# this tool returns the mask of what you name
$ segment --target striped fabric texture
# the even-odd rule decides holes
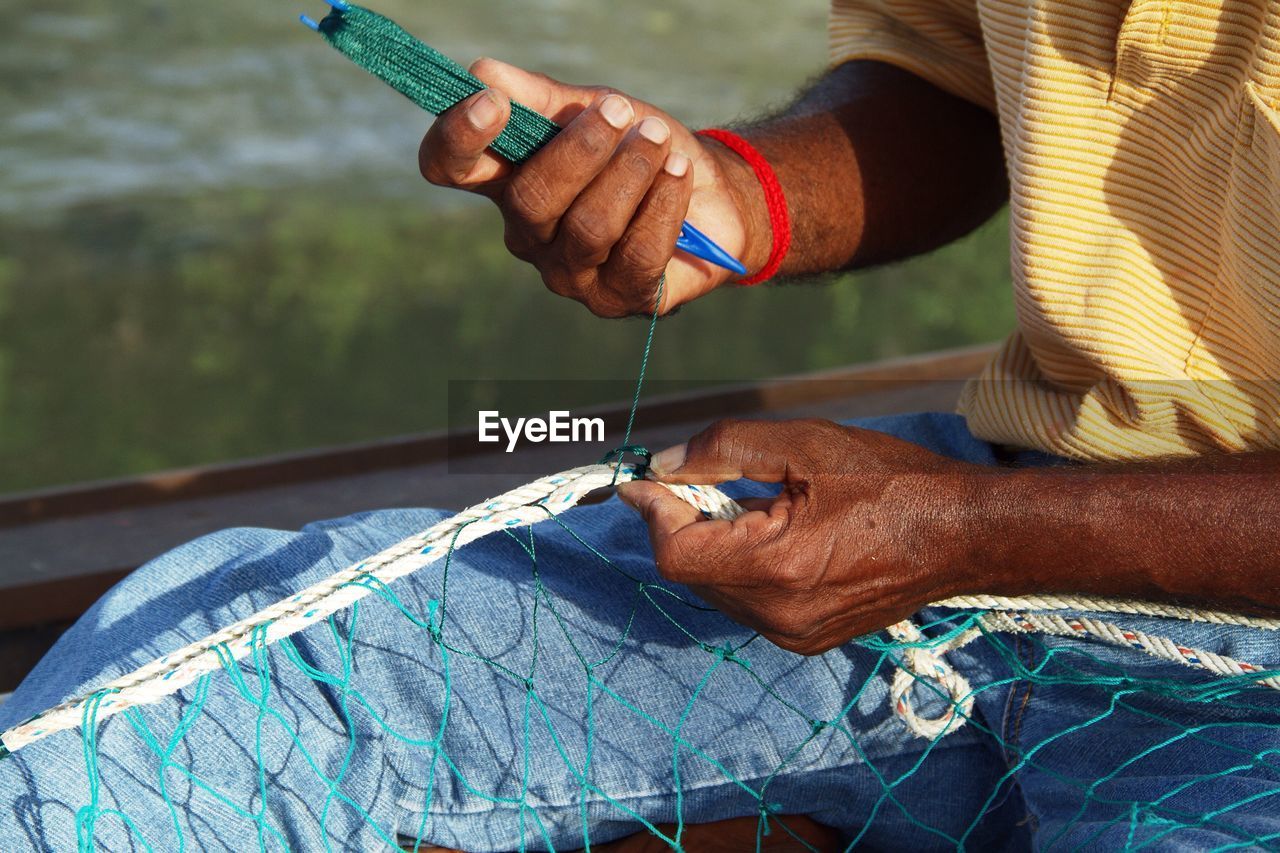
[[[983,374],[966,388],[961,405],[976,436],[1092,461],[1280,449],[1280,2],[1240,0],[833,0],[830,26],[832,62],[870,58],[894,64],[999,115],[1011,185],[1012,268],[1018,327]]]

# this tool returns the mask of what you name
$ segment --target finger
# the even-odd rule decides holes
[[[501,133],[510,116],[510,101],[501,91],[487,89],[464,100],[440,116],[428,130],[419,151],[420,170],[424,178],[433,184],[479,191],[509,173],[512,165],[486,149]]]
[[[674,582],[723,586],[761,583],[768,577],[768,572],[750,571],[745,579],[741,569],[754,565],[777,541],[787,527],[786,509],[771,508],[768,512],[751,511],[731,521],[705,519],[702,513],[661,485],[645,481],[636,481],[619,487],[618,492],[621,499],[638,510],[648,526],[655,560],[662,575]]]
[[[676,152],[669,154],[628,226],[617,242],[601,272],[601,280],[614,289],[633,294],[643,294],[644,311],[653,311],[653,294],[675,251],[675,245],[688,210],[693,189],[691,161],[683,154]],[[671,304],[672,292],[668,288],[663,294],[663,303],[659,308],[660,313],[665,313]]]
[[[708,523],[700,511],[659,484],[640,480],[621,484],[617,490],[620,499],[638,511],[654,536],[668,537],[691,525]]]
[[[613,290],[603,286],[593,269],[588,283],[577,287],[572,297],[584,305],[595,316],[605,319],[617,319],[653,313],[651,309],[635,299],[634,295],[624,296]]]
[[[524,240],[534,244],[551,242],[566,210],[609,161],[621,140],[634,121],[635,110],[627,99],[619,95],[610,95],[585,111],[514,173],[506,188],[502,202],[503,212],[507,219],[509,245]]]
[[[483,57],[473,62],[469,71],[487,85],[501,90],[520,103],[560,124],[566,124],[593,103],[601,99],[607,91],[599,87],[586,87],[563,83],[543,74],[528,71],[493,58]]]
[[[803,453],[796,452],[808,437],[794,423],[762,421],[721,420],[694,436],[687,444],[663,450],[652,458],[651,469],[664,482],[690,484],[716,484],[745,477],[757,481],[775,483],[804,479]]]
[[[714,550],[718,555],[724,548],[723,537],[732,535],[732,524],[727,521],[709,521],[695,508],[658,484],[644,481],[635,481],[618,487],[619,497],[638,511],[648,526],[651,545],[656,566],[663,577],[676,583],[693,583],[702,581],[707,571],[701,562],[710,555],[708,546],[713,543],[719,546]],[[717,567],[723,569],[723,561],[716,560]],[[691,545],[695,542],[702,544],[702,549]]]
[[[549,290],[558,295],[579,302],[601,319],[620,319],[637,313],[629,302],[619,297],[612,291],[600,286],[597,268],[570,267],[563,264],[553,264],[541,270],[543,280]]]
[[[623,141],[606,167],[572,204],[562,220],[557,237],[567,264],[583,267],[598,267],[607,260],[614,245],[623,235],[666,159],[671,133],[666,123],[654,116],[641,122]]]

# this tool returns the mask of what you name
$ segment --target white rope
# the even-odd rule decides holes
[[[576,506],[590,492],[636,477],[632,466],[590,465],[546,477],[473,507],[199,641],[164,656],[84,696],[62,703],[0,734],[0,744],[9,754],[56,732],[79,728],[90,700],[101,698],[93,716],[98,721],[135,706],[155,703],[223,666],[223,659],[242,660],[260,643],[267,646],[325,619],[366,597],[377,588],[440,560],[453,551],[494,532],[529,526]],[[982,610],[978,623],[989,631],[1046,633],[1067,636],[1087,636],[1223,675],[1246,675],[1262,671],[1259,667],[1088,618],[1069,619],[1030,611],[1079,610],[1122,613],[1279,630],[1280,621],[1137,602],[1050,596],[1015,598],[972,596],[941,601],[936,607]],[[908,619],[886,629],[903,650],[890,691],[894,711],[919,737],[937,738],[963,726],[974,705],[972,687],[942,656],[981,635],[976,626],[941,645],[933,644]],[[716,487],[664,486],[713,518],[734,519],[746,511]],[[935,719],[924,718],[915,711],[910,692],[919,679],[934,683],[950,698],[951,707]],[[1280,678],[1258,678],[1260,684],[1280,690]]]
[[[893,711],[913,733],[922,738],[934,740],[962,727],[970,716],[974,702],[974,695],[968,680],[956,671],[942,655],[946,650],[930,646],[927,639],[913,621],[905,620],[885,629],[894,640],[903,645],[902,655],[890,687],[890,700]],[[936,718],[926,718],[917,713],[911,693],[919,681],[932,682],[935,687],[940,687],[950,700],[950,706]]]
[[[1157,658],[1209,671],[1222,676],[1247,676],[1268,671],[1261,667],[1226,656],[1203,650],[1183,646],[1166,637],[1151,635],[1086,616],[1064,617],[1054,614],[1007,611],[990,611],[981,615],[979,621],[988,631],[1011,633],[1039,633],[1071,637],[1090,637],[1117,646],[1134,648]],[[1280,677],[1270,676],[1254,679],[1257,684],[1280,690]]]
[[[993,610],[1030,610],[1035,611],[1058,610],[1073,610],[1122,614],[1172,619],[1189,622],[1218,624],[1269,630],[1280,630],[1280,620],[1248,616],[1221,611],[1199,609],[1123,599],[1098,598],[1067,595],[1006,597],[983,595],[953,597],[932,606],[960,609]]]
[[[574,507],[590,492],[635,478],[633,466],[591,465],[546,477],[475,506],[201,640],[162,657],[87,694],[47,710],[1,734],[0,744],[10,753],[54,733],[79,727],[88,701],[107,692],[96,708],[95,718],[100,720],[136,706],[154,703],[222,667],[225,656],[238,661],[248,656],[256,644],[270,645],[351,606],[372,593],[379,583],[387,584],[444,558],[450,552],[494,532],[529,526]],[[690,503],[717,518],[733,518],[745,511],[717,488],[667,486]]]
[[[471,508],[201,640],[162,657],[88,694],[54,707],[0,735],[0,742],[10,753],[55,732],[80,726],[86,703],[96,695],[110,691],[95,711],[99,720],[138,705],[153,703],[222,667],[219,647],[237,661],[249,655],[255,642],[274,643],[355,604],[375,590],[368,580],[388,584],[443,558],[448,552],[496,531],[528,526],[575,506],[587,493],[609,485],[615,478],[616,467],[597,464],[546,477]],[[635,471],[627,465],[618,475],[620,480],[632,479]],[[264,629],[264,638],[254,635]]]

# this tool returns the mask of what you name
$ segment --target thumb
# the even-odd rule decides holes
[[[470,67],[469,71],[487,85],[500,91],[512,99],[558,123],[564,125],[603,94],[600,89],[561,83],[546,75],[527,71],[516,66],[491,58],[485,57],[477,60]]]
[[[687,444],[669,448],[653,456],[650,467],[656,477],[663,482],[696,485],[709,485],[744,478],[771,483],[786,482],[800,476],[793,458],[796,443],[786,434],[785,427],[776,422],[723,420],[713,424],[689,440]]]

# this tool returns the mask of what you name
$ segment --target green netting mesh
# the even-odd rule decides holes
[[[572,789],[576,840],[558,849],[590,848],[601,825],[613,832],[624,821],[679,850],[685,820],[708,807],[696,799],[710,778],[724,784],[717,798],[736,798],[735,814],[758,813],[757,844],[788,830],[787,815],[807,814],[816,802],[790,799],[795,774],[828,750],[844,750],[854,758],[815,789],[837,786],[863,823],[840,843],[849,850],[869,840],[883,847],[885,825],[918,830],[910,849],[985,849],[997,837],[1011,849],[1218,849],[1274,847],[1280,835],[1267,815],[1280,787],[1280,715],[1274,693],[1249,679],[1163,671],[1134,652],[1132,670],[1087,643],[1061,644],[982,632],[973,656],[955,655],[958,668],[979,660],[985,678],[972,684],[979,710],[932,743],[902,733],[903,756],[870,752],[866,744],[902,721],[882,714],[883,690],[913,646],[932,647],[982,625],[974,613],[953,613],[928,622],[918,645],[868,637],[833,655],[857,658],[859,677],[823,698],[796,691],[796,674],[759,673],[759,637],[724,644],[704,608],[666,587],[634,576],[559,518],[546,524],[569,533],[625,607],[612,636],[572,614],[574,603],[555,591],[564,580],[545,560],[541,527],[510,534],[510,554],[522,554],[528,571],[516,591],[525,606],[493,601],[493,618],[522,620],[518,640],[495,650],[491,639],[455,623],[449,613],[476,590],[451,585],[449,567],[402,596],[376,583],[377,598],[278,645],[259,644],[247,663],[225,658],[224,671],[204,678],[167,707],[134,708],[109,722],[116,751],[130,736],[147,747],[150,764],[118,763],[99,742],[96,702],[84,709],[83,748],[91,800],[78,811],[82,849],[95,849],[95,837],[127,835],[148,849],[204,849],[207,838],[238,828],[265,849],[415,848],[451,836],[445,800],[463,816],[490,810],[520,817],[519,838],[505,849],[557,849],[547,824],[564,820],[565,802],[547,802],[547,789]],[[615,737],[621,719],[671,763],[665,783],[678,792],[682,777],[701,780],[669,814],[654,816],[633,800],[634,780],[599,776],[580,739]],[[620,689],[613,676],[630,659],[664,653],[647,646],[648,633],[659,623],[674,625],[689,651],[703,660],[696,685],[657,704],[650,689]],[[404,689],[439,712],[431,727],[406,729],[398,699],[364,689],[369,674],[396,663],[383,638],[362,636],[361,627],[376,612],[383,626],[391,615],[420,646],[420,666]],[[479,738],[451,736],[478,688],[491,697],[495,688],[516,711],[513,727]],[[689,734],[695,719],[715,716],[725,691],[761,694],[755,719],[725,718],[726,737]],[[1078,694],[1056,729],[1019,731],[1029,704],[1061,702],[1066,689]],[[99,793],[137,778],[149,783],[154,795],[123,808],[105,804]],[[299,713],[295,706],[311,682],[326,693],[336,726]],[[282,823],[278,805],[286,799],[311,809],[308,832]],[[1044,824],[1021,803],[1025,794],[1052,798],[1054,818]],[[565,709],[565,685],[546,674],[579,672],[577,708]],[[922,677],[915,701],[949,704],[935,683]],[[481,784],[470,774],[488,761],[504,770],[497,783]],[[759,765],[762,743],[773,757],[762,772],[739,776],[744,757]],[[389,763],[380,774],[358,766],[370,750]],[[242,724],[217,734],[227,746],[212,746],[210,725]],[[235,686],[213,700],[215,678]],[[389,784],[398,817],[386,815]],[[273,787],[289,767],[287,791]],[[948,806],[952,786],[967,793]],[[682,709],[678,715],[654,711],[656,705]],[[936,778],[939,763],[951,776]]]

